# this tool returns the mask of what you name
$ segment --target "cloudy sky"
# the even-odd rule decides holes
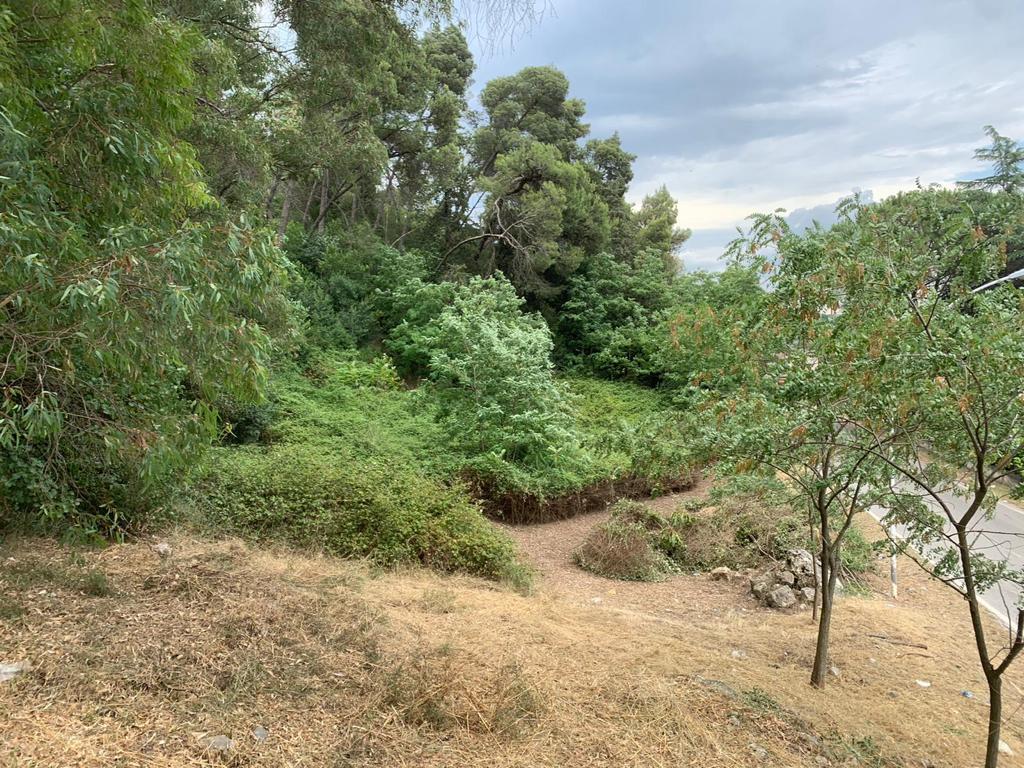
[[[555,65],[568,75],[572,94],[586,101],[592,136],[605,136],[618,131],[626,148],[638,156],[630,197],[634,202],[664,183],[680,202],[679,224],[695,230],[682,255],[687,269],[719,269],[718,255],[746,216],[755,211],[826,207],[855,189],[870,190],[876,199],[921,183],[946,183],[978,173],[971,151],[985,142],[981,127],[991,123],[1006,135],[1024,138],[1024,3],[1019,0],[860,0],[856,3],[803,0],[551,0],[552,12],[513,46],[494,53],[478,43],[476,86],[529,65]]]

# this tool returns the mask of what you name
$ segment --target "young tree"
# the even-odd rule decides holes
[[[1012,540],[1013,534],[990,525],[1001,483],[1012,482],[1024,442],[1024,336],[1020,331],[1020,313],[1024,305],[1024,292],[1008,285],[980,292],[973,287],[1000,272],[1006,255],[999,242],[979,234],[977,213],[965,196],[957,210],[940,210],[921,204],[914,219],[897,223],[863,208],[853,210],[844,235],[861,266],[845,287],[844,305],[874,313],[885,328],[885,339],[873,366],[871,388],[891,406],[870,419],[857,419],[849,428],[876,441],[869,453],[887,464],[892,475],[879,504],[890,510],[883,522],[903,534],[901,545],[915,549],[922,557],[915,558],[927,571],[962,596],[970,614],[973,639],[990,694],[985,766],[997,765],[1002,714],[1002,678],[1024,648],[1024,602],[1006,606],[1009,629],[1004,643],[997,643],[986,627],[982,602],[985,593],[1011,582],[1024,587],[1024,570],[1011,568],[997,542]],[[950,265],[971,265],[971,269],[956,271]]]
[[[884,523],[919,553],[918,563],[964,598],[970,615],[973,638],[989,690],[989,724],[986,742],[986,767],[997,765],[1002,711],[1002,679],[1024,648],[1024,604],[1008,607],[1010,629],[1005,642],[996,648],[984,622],[983,593],[1003,583],[1024,584],[1024,576],[993,551],[991,536],[1008,537],[986,526],[996,501],[997,483],[1008,480],[1024,443],[1024,336],[1018,331],[1023,292],[1007,285],[987,292],[974,289],[1002,269],[1006,253],[998,239],[987,237],[967,196],[958,207],[925,194],[914,198],[914,211],[898,216],[850,201],[840,209],[845,219],[828,233],[813,232],[797,240],[769,217],[758,220],[756,246],[775,244],[776,254],[760,257],[773,270],[772,325],[784,331],[783,347],[770,359],[794,362],[798,376],[779,379],[779,410],[786,415],[824,384],[815,414],[827,413],[822,421],[797,428],[798,441],[846,456],[841,485],[862,489],[859,507],[876,504],[889,510]],[[788,318],[798,318],[808,331],[793,335]],[[774,434],[771,420],[762,420],[760,428]]]
[[[817,529],[820,613],[811,682],[815,687],[825,687],[829,668],[829,641],[843,543],[858,516],[875,504],[888,483],[889,466],[873,452],[875,439],[850,427],[860,420],[872,421],[880,404],[877,391],[872,388],[873,317],[846,308],[840,282],[834,279],[835,271],[848,266],[837,262],[832,241],[826,232],[813,229],[803,236],[791,232],[781,216],[757,216],[750,235],[733,243],[732,250],[737,259],[770,273],[770,292],[766,298],[761,320],[743,349],[748,371],[745,385],[721,404],[727,428],[727,454],[771,468],[787,476],[805,504]]]

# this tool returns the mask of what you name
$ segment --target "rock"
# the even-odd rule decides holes
[[[718,581],[724,580],[728,581],[733,573],[730,568],[723,566],[712,569],[710,573],[711,580]]]
[[[31,662],[24,661],[10,664],[0,664],[0,683],[9,681],[31,669]]]
[[[759,745],[752,742],[749,746],[751,754],[758,760],[763,761],[769,759],[769,754],[767,750]]]
[[[742,724],[742,722],[738,716],[733,714],[728,717],[728,722],[735,727],[740,727]]]
[[[727,698],[735,700],[739,698],[737,691],[726,683],[719,680],[706,678],[698,674],[694,676],[694,680],[701,685],[709,689],[716,691]]]
[[[838,678],[841,676],[840,670],[836,665],[831,665],[829,669],[829,673]]]
[[[1005,741],[1001,740],[999,741],[998,752],[1002,754],[1009,756],[1013,756],[1015,753]]]
[[[745,651],[737,649],[731,652],[731,657],[735,659],[744,659],[748,657]]]
[[[165,559],[169,557],[172,553],[172,547],[166,542],[159,542],[151,548],[158,554],[160,558]]]
[[[974,693],[968,690],[964,690],[961,692],[961,696],[965,698],[970,699],[974,697]]]
[[[922,680],[916,680],[916,684],[920,687],[925,689],[931,687],[930,681]]]
[[[779,585],[770,591],[767,596],[767,602],[770,607],[783,610],[791,608],[795,605],[797,601],[793,590],[787,586]]]
[[[800,590],[800,596],[802,600],[809,603],[813,603],[815,600],[815,591],[813,587],[805,587]]]
[[[220,752],[226,752],[232,750],[235,746],[235,742],[226,735],[221,734],[210,737],[201,737],[200,741],[204,748],[211,751]]]
[[[266,728],[260,725],[255,727],[252,732],[252,734],[256,741],[260,743],[264,742],[268,738],[269,734]]]
[[[599,604],[603,602],[602,598],[598,596],[596,596],[591,598],[591,602],[595,604]]]
[[[796,578],[795,574],[789,571],[781,571],[777,577],[777,581],[780,583],[791,587],[796,585]]]
[[[759,600],[764,600],[771,587],[771,583],[762,577],[756,577],[751,584],[751,593]]]
[[[794,573],[797,577],[813,577],[815,570],[815,560],[811,553],[805,549],[794,549],[787,552],[787,565],[790,571]]]

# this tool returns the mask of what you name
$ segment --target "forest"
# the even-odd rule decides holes
[[[0,4],[0,518],[5,537],[42,536],[73,548],[144,540],[170,528],[364,560],[379,568],[415,566],[487,579],[528,595],[537,576],[518,551],[510,528],[616,509],[574,555],[579,566],[603,575],[647,582],[726,565],[762,563],[802,546],[815,558],[813,685],[822,689],[830,677],[830,633],[838,579],[855,578],[880,556],[914,553],[939,587],[959,594],[989,695],[984,765],[994,766],[1000,755],[1003,681],[1024,646],[1024,605],[1006,604],[1008,641],[988,626],[983,594],[1002,584],[1024,584],[1024,571],[979,546],[976,529],[1020,476],[1024,435],[1024,298],[1011,275],[1024,266],[1024,148],[991,128],[975,157],[983,174],[951,187],[921,185],[878,202],[844,199],[835,225],[793,229],[782,211],[753,215],[729,248],[721,272],[685,271],[686,209],[665,187],[631,204],[634,160],[616,133],[595,136],[566,76],[554,66],[534,66],[479,84],[465,26],[445,0],[31,0]],[[735,497],[778,512],[768,523],[730,520],[735,540],[698,550],[698,508],[655,519],[631,502],[687,491],[710,475],[719,479],[715,508]],[[871,544],[857,522],[884,507],[886,540]],[[499,26],[526,5],[491,3],[482,10]]]

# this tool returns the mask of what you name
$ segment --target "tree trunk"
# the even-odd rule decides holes
[[[324,169],[320,194],[320,208],[316,228],[317,234],[323,234],[325,224],[328,199],[329,169]]]
[[[264,219],[271,220],[272,214],[273,202],[278,188],[282,180],[282,177],[276,177],[268,194],[265,205],[264,214]]]
[[[999,748],[1001,729],[1002,695],[1001,688],[1002,678],[997,672],[988,676],[989,702],[988,731],[986,746],[985,768],[997,768],[999,756]]]
[[[317,186],[317,182],[315,181],[311,183],[309,192],[306,203],[303,210],[303,216],[302,221],[308,232],[309,226],[309,218],[312,202]]]
[[[825,688],[829,669],[829,651],[830,629],[834,600],[837,571],[837,553],[829,539],[826,523],[823,527],[822,544],[820,552],[820,568],[821,572],[819,588],[821,595],[821,603],[814,661],[812,666],[811,685],[817,688]]]
[[[290,181],[285,182],[283,205],[277,229],[277,241],[279,246],[283,242],[290,216],[291,201],[292,197],[291,190],[292,185]]]

